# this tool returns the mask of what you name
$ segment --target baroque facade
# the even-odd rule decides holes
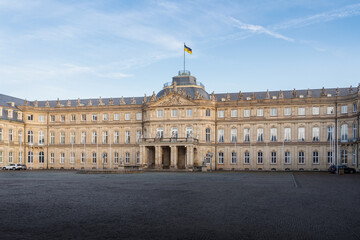
[[[31,169],[117,169],[125,167],[135,168],[174,169],[192,170],[204,165],[215,170],[309,170],[313,171],[326,170],[331,164],[342,163],[359,169],[358,153],[359,137],[359,116],[358,105],[360,94],[359,88],[316,89],[283,91],[245,92],[221,94],[207,93],[204,86],[185,70],[173,78],[172,82],[164,84],[164,88],[158,93],[150,96],[127,98],[88,99],[43,101],[30,101],[0,94],[0,167],[12,163],[24,163]]]

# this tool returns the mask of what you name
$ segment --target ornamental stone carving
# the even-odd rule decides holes
[[[326,96],[325,88],[323,86],[321,94],[322,97]]]
[[[294,87],[293,94],[293,98],[296,98],[297,97],[297,93],[295,88]]]
[[[124,100],[123,95],[120,99],[120,105],[125,105],[126,104]]]
[[[93,100],[89,99],[88,104],[88,106],[92,106],[92,101]]]
[[[153,93],[150,99],[151,103],[152,102],[156,101],[156,97],[155,92],[154,90]]]
[[[146,103],[147,101],[147,97],[145,93],[144,96],[143,103]]]
[[[230,101],[231,100],[230,95],[228,92],[226,96],[226,101]]]
[[[67,106],[70,107],[71,107],[71,101],[69,99],[67,102]]]
[[[36,99],[34,102],[34,107],[38,107],[38,101]]]
[[[175,95],[172,95],[165,100],[159,103],[159,106],[167,106],[180,105],[184,105],[185,103],[182,98],[178,95],[174,94]]]
[[[56,106],[59,107],[61,107],[60,101],[58,97],[57,99],[57,103]]]
[[[101,105],[105,105],[102,100],[101,95],[99,98],[99,107]]]
[[[310,89],[308,89],[307,92],[307,97],[311,97],[312,93]]]
[[[242,100],[243,99],[243,95],[241,91],[240,91],[238,96],[238,100]]]
[[[136,104],[135,96],[134,98],[133,96],[131,103],[132,104]]]
[[[284,97],[282,90],[279,91],[279,96],[278,97],[279,99],[283,99]]]
[[[352,85],[350,85],[349,92],[351,95],[353,92],[353,90]]]
[[[270,99],[270,94],[268,88],[266,94],[266,99]]]
[[[49,101],[47,99],[45,106],[46,107],[50,107]]]
[[[252,95],[252,100],[256,100],[256,95],[254,91]]]
[[[109,101],[109,104],[107,105],[114,105],[114,101],[112,97],[111,97]]]

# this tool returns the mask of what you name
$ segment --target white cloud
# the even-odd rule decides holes
[[[341,18],[344,18],[353,16],[360,15],[360,4],[352,4],[354,5],[349,5],[338,9],[322,13],[306,17],[294,19],[284,23],[273,26],[273,29],[277,30],[278,29],[298,28],[303,27],[314,24],[323,22],[327,22]]]
[[[270,30],[262,26],[258,25],[247,24],[240,21],[232,17],[230,17],[230,20],[233,22],[234,26],[240,29],[250,31],[251,33],[260,34],[266,34],[275,38],[276,38],[292,42],[294,41],[293,39],[280,34]]]

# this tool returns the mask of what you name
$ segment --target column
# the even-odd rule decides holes
[[[146,163],[146,160],[145,162],[147,155],[146,157],[147,153],[146,155],[146,150],[145,146],[140,146],[140,165],[141,167],[145,167]]]
[[[193,168],[193,147],[191,146],[186,146],[186,168]]]
[[[177,147],[175,146],[171,146],[171,168],[177,169]]]
[[[161,169],[162,167],[162,150],[161,146],[155,146],[155,168],[157,168]]]

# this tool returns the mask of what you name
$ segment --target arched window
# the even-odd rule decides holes
[[[92,133],[92,144],[97,144],[97,133],[98,132],[94,131]]]
[[[39,163],[44,163],[44,153],[45,152],[41,151],[39,153]]]
[[[162,127],[158,127],[160,128],[157,128],[157,131],[156,138],[163,138],[164,136],[164,129]]]
[[[171,138],[176,139],[178,138],[178,128],[176,127],[172,127],[171,130]]]
[[[186,138],[192,138],[193,136],[193,128],[191,127],[187,127],[186,130]]]

